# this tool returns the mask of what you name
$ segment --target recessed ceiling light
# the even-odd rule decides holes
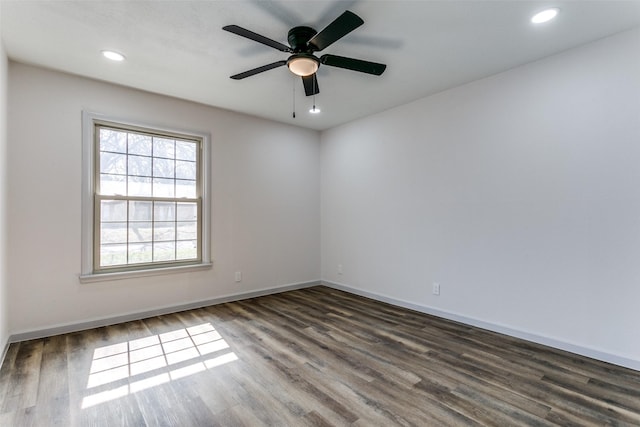
[[[117,52],[108,50],[104,50],[101,52],[103,56],[111,60],[116,61],[122,61],[126,58],[121,54]]]
[[[535,24],[539,24],[547,22],[553,19],[558,15],[559,9],[557,8],[551,8],[542,11],[536,14],[531,18],[531,22]]]

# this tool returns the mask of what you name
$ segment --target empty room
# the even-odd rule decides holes
[[[380,1],[0,0],[0,426],[627,426],[640,423],[640,1],[462,1]]]

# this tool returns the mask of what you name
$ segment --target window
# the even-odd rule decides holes
[[[97,280],[97,276],[130,276],[132,272],[136,273],[197,266],[208,266],[208,215],[206,191],[207,161],[206,136],[202,135],[155,129],[103,119],[85,112],[84,160],[85,174],[83,185],[83,269],[81,279]]]

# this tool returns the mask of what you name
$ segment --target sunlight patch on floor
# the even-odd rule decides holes
[[[84,409],[182,378],[192,375],[238,360],[236,354],[232,352],[220,353],[230,348],[228,344],[209,322],[196,326],[179,329],[165,333],[102,347],[95,349],[87,383],[87,390],[93,390],[92,394],[83,398],[81,407]],[[124,380],[128,384],[120,385]],[[149,374],[158,371],[155,375]]]

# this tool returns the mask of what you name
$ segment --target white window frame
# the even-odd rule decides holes
[[[82,229],[81,266],[80,282],[85,283],[184,272],[211,268],[210,241],[211,228],[210,211],[211,202],[210,195],[210,138],[209,134],[199,132],[187,131],[134,122],[83,110],[82,117],[82,216],[81,225]],[[177,265],[168,264],[163,266],[151,265],[145,265],[138,268],[128,265],[127,270],[119,271],[108,271],[102,270],[98,272],[94,265],[95,200],[96,155],[95,132],[96,124],[111,124],[119,126],[149,130],[161,133],[183,135],[201,140],[200,164],[199,177],[201,188],[201,260],[196,263]]]

